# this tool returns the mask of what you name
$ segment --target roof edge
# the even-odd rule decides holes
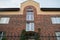
[[[0,8],[0,12],[3,11],[19,11],[21,9],[19,8]]]
[[[60,8],[39,8],[43,11],[60,11]]]

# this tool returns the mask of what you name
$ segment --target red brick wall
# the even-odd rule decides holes
[[[10,17],[10,19],[9,24],[0,24],[0,31],[6,32],[6,33],[7,36],[12,36],[10,35],[15,36],[19,36],[21,32],[21,30],[23,30],[25,26],[24,27],[25,23],[24,16],[20,15],[12,15],[14,16],[8,15],[10,16],[0,16],[1,17]],[[10,38],[12,40],[10,37],[8,39]],[[15,37],[15,39],[16,39],[16,38]]]
[[[38,32],[38,28],[40,28],[41,29],[40,34],[40,36],[50,36],[48,35],[53,36],[55,36],[55,32],[58,31],[60,31],[60,25],[58,24],[54,25],[56,24],[52,24],[51,19],[51,17],[56,16],[54,17],[59,17],[60,15],[37,15],[35,19],[35,32]],[[0,31],[2,31],[6,32],[6,33],[7,36],[11,36],[11,35],[14,36],[19,36],[22,30],[25,29],[26,20],[24,18],[26,17],[23,15],[14,15],[10,16],[12,15],[6,16],[1,16],[0,14],[0,17],[10,17],[10,19],[9,24],[0,24]],[[15,40],[19,39],[20,38],[16,38]],[[9,40],[9,38],[12,39],[10,37],[7,39]],[[12,37],[12,38],[13,38],[14,37]]]
[[[58,24],[52,24],[51,17],[60,17],[60,15],[37,15],[36,22],[35,20],[36,24],[36,31],[39,27],[41,29],[40,34],[40,36],[57,36],[55,34],[56,31],[60,31],[60,25]],[[53,38],[51,37],[50,40],[56,40],[56,37]],[[49,39],[44,38],[47,40]],[[41,39],[43,40],[43,38]]]
[[[10,16],[4,15],[6,16],[0,15],[0,17],[10,17],[10,19],[9,24],[0,24],[0,31],[6,32],[6,36],[20,36],[22,30],[26,28],[26,8],[28,8],[32,7],[34,12],[34,18],[35,28],[35,32],[39,32],[40,34],[40,36],[55,36],[55,32],[58,31],[60,31],[60,25],[58,24],[52,24],[51,17],[60,17],[60,15],[37,15],[37,11],[36,10],[33,6],[28,6],[30,7],[27,6],[24,10],[23,15],[8,15]],[[7,37],[7,40],[19,40],[20,37]],[[41,38],[41,40],[48,40],[48,38]],[[55,40],[57,38],[50,38],[50,40]],[[40,33],[38,30],[40,27]]]

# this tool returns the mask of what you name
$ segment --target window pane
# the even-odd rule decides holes
[[[29,23],[26,23],[26,31],[30,30],[29,29]]]
[[[60,40],[60,32],[56,32],[57,40]]]
[[[31,23],[31,30],[34,31],[34,23]]]
[[[51,20],[52,20],[52,24],[60,24],[60,17],[52,17]]]
[[[27,12],[26,15],[26,20],[33,21],[34,19],[34,13],[32,12]]]
[[[1,18],[0,19],[0,24],[8,24],[9,23],[9,19],[11,18],[5,17]]]
[[[26,23],[26,31],[34,31],[34,23]]]
[[[2,40],[3,36],[3,32],[0,32],[0,40]]]

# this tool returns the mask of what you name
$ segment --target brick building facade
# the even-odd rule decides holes
[[[40,9],[39,4],[36,2],[32,0],[24,2],[21,4],[21,9],[18,11],[14,10],[16,11],[7,11],[9,10],[1,12],[0,13],[0,18],[5,17],[11,18],[10,19],[8,24],[2,24],[4,23],[1,24],[0,22],[0,30],[1,34],[3,32],[5,32],[6,38],[6,40],[20,40],[20,37],[23,29],[24,30],[26,31],[26,23],[31,23],[29,22],[34,23],[34,27],[35,28],[31,27],[33,29],[28,29],[31,31],[27,31],[24,35],[26,35],[27,37],[27,35],[31,37],[33,38],[31,40],[36,37],[34,37],[35,34],[39,35],[40,35],[39,38],[40,36],[39,40],[58,40],[60,39],[56,36],[60,36],[60,32],[59,34],[60,30],[60,23],[57,21],[55,20],[60,19],[60,12],[58,11],[53,11],[55,10],[49,11],[44,11],[40,10],[43,8]],[[34,16],[34,20],[33,21],[29,20],[31,21],[28,20],[27,22],[26,17],[27,16],[26,12],[33,12],[34,14],[33,18]],[[34,9],[30,11],[28,11],[26,10],[29,9]],[[52,19],[57,18],[54,20]],[[29,40],[31,38],[27,39]],[[28,3],[28,4],[27,5],[27,3]],[[10,8],[10,10],[11,10],[11,9]],[[53,23],[53,21],[54,21],[54,22]],[[56,22],[55,23],[55,21],[56,21]],[[33,30],[33,31],[32,32],[32,30]],[[37,34],[37,33],[38,33],[39,34]],[[31,36],[31,34],[32,34],[32,35]],[[32,37],[32,36],[33,36],[33,37]]]

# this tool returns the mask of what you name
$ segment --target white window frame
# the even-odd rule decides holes
[[[57,36],[57,40],[60,40],[60,32],[55,32],[56,36]]]
[[[34,23],[26,23],[26,31],[34,31]]]
[[[33,21],[34,19],[34,12],[27,12],[26,15],[26,20],[29,21]]]
[[[28,8],[27,11],[29,11],[34,10],[32,8]]]
[[[0,20],[0,24],[8,24],[10,19],[9,17],[1,17]]]
[[[3,36],[3,31],[0,35],[0,40],[2,40]]]
[[[52,24],[60,24],[60,17],[51,17]]]

